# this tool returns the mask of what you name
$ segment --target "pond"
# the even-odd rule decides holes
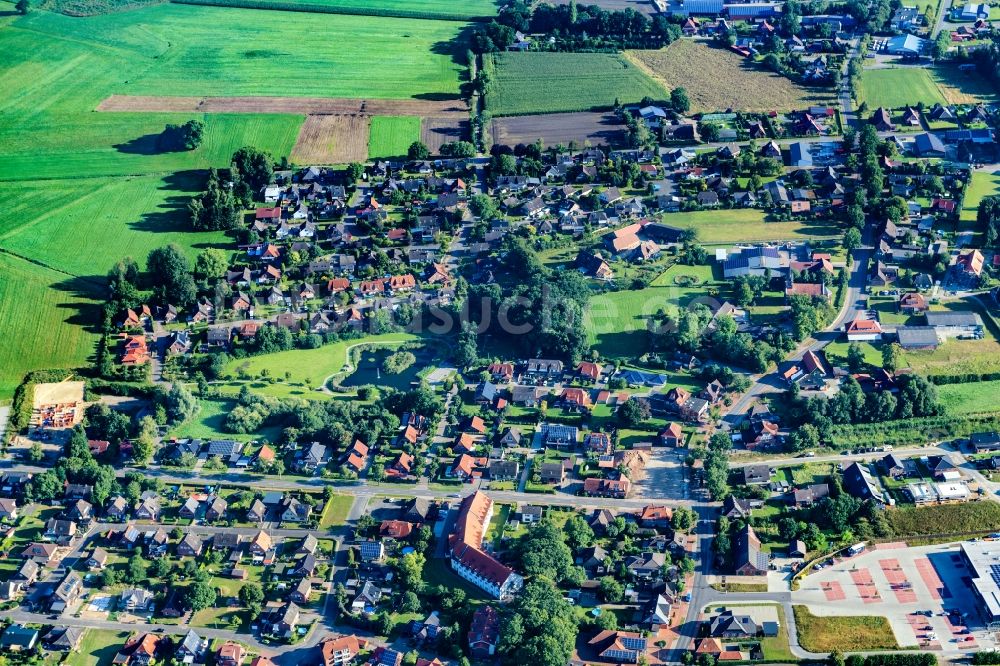
[[[340,381],[339,385],[345,387],[356,387],[366,385],[371,385],[403,389],[410,387],[412,383],[418,380],[417,375],[427,364],[433,356],[427,349],[416,349],[408,350],[416,356],[416,362],[399,374],[386,373],[382,368],[386,359],[398,350],[391,349],[380,349],[372,351],[364,351],[358,357],[356,370],[350,375]]]

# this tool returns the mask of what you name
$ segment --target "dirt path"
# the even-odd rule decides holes
[[[468,120],[468,106],[463,100],[407,100],[288,97],[269,97],[261,96],[239,97],[186,97],[113,95],[101,101],[96,110],[103,112],[185,112],[218,113],[284,113],[310,115],[347,114],[437,117],[458,117]]]

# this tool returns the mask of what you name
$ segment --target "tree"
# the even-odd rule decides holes
[[[36,441],[32,443],[28,453],[28,460],[35,463],[39,462],[44,459],[44,453],[39,442]]]
[[[197,295],[197,291],[189,261],[179,246],[175,244],[171,244],[164,247],[155,249],[150,252],[147,261],[147,270],[153,282],[153,297],[163,303],[169,303],[182,308],[193,304]]]
[[[595,536],[593,530],[584,518],[578,515],[573,515],[565,523],[563,530],[567,545],[574,551],[588,547],[592,544]]]
[[[365,175],[365,169],[363,164],[354,162],[349,164],[348,165],[345,171],[345,178],[349,186],[352,186]]]
[[[397,560],[397,570],[399,577],[400,584],[405,588],[409,590],[418,591],[422,585],[422,574],[426,559],[424,553],[414,552],[410,552]]]
[[[225,275],[229,266],[229,262],[226,253],[220,249],[214,248],[208,248],[199,253],[196,259],[195,266],[195,274],[204,279],[216,279]]]
[[[473,157],[476,155],[476,150],[475,145],[467,141],[457,141],[453,142],[447,142],[442,145],[440,149],[441,155],[445,156],[462,158]]]
[[[891,373],[895,372],[898,368],[900,364],[902,349],[899,344],[894,342],[883,346],[882,351],[882,366],[884,370]]]
[[[681,532],[686,532],[694,526],[697,520],[697,514],[692,510],[686,507],[678,507],[674,509],[672,520],[672,526],[674,530]]]
[[[672,89],[670,96],[671,106],[673,110],[680,114],[686,114],[690,109],[690,102],[686,90],[682,87]]]
[[[175,424],[183,422],[187,420],[196,414],[200,407],[198,400],[185,385],[179,382],[175,382],[171,387],[170,391],[166,394],[164,406],[166,411],[169,424]]]
[[[494,198],[488,195],[479,194],[470,198],[469,203],[469,208],[473,215],[483,220],[489,221],[499,216],[499,210],[495,202]]]
[[[852,343],[848,345],[847,354],[847,362],[849,370],[853,374],[860,373],[866,365],[865,354],[861,347],[856,343]]]
[[[550,521],[546,520],[533,528],[523,537],[518,545],[518,553],[520,557],[523,571],[530,576],[543,576],[558,583],[567,576],[574,563],[571,550],[565,541],[563,533]]]
[[[499,649],[504,665],[529,664],[533,666],[565,666],[573,654],[577,629],[577,617],[573,608],[564,600],[561,592],[549,581],[537,579],[527,583],[522,592],[504,609],[501,625]]]
[[[845,231],[843,239],[843,245],[846,251],[850,252],[860,247],[862,239],[861,236],[861,232],[856,227],[851,227]]]
[[[233,188],[221,182],[217,171],[212,167],[207,178],[205,189],[200,195],[192,198],[188,205],[188,210],[192,227],[196,230],[226,230],[238,228],[242,220],[242,210],[243,202],[237,198]]]
[[[408,160],[427,160],[430,156],[430,152],[427,146],[423,143],[419,141],[415,141],[409,145],[407,153]]]
[[[651,411],[647,402],[634,399],[630,399],[620,406],[617,413],[617,417],[620,423],[626,427],[635,427],[640,425],[651,418]]]
[[[141,465],[145,465],[152,459],[155,446],[155,438],[159,428],[151,416],[147,416],[142,419],[139,435],[131,441],[133,445],[132,454],[133,460]]]
[[[703,142],[709,143],[718,141],[721,130],[719,124],[711,122],[701,122],[697,128]]]
[[[242,606],[246,608],[253,619],[259,616],[263,607],[264,597],[264,593],[260,584],[255,582],[249,582],[240,589],[238,596]]]
[[[205,581],[194,581],[187,589],[184,598],[184,603],[187,608],[195,612],[199,611],[212,606],[216,603],[217,598],[217,594],[214,588]]]
[[[270,154],[253,147],[247,146],[236,151],[231,160],[231,166],[234,173],[239,179],[243,183],[255,194],[268,185],[273,174],[273,160]]]
[[[148,563],[140,554],[134,554],[128,561],[125,574],[125,580],[131,584],[137,584],[146,580],[148,572]]]
[[[403,612],[411,613],[418,612],[421,607],[419,598],[415,592],[408,590],[403,594],[400,607]]]
[[[103,588],[111,588],[121,583],[121,573],[116,569],[110,567],[105,569],[104,569],[101,575],[101,583]]]
[[[167,124],[157,139],[157,148],[162,151],[189,151],[195,149],[201,144],[204,132],[204,124],[198,120],[190,120],[181,125]]]
[[[15,6],[17,12],[23,15],[27,15],[31,10],[31,6],[29,0],[18,0]]]
[[[620,603],[624,597],[624,585],[611,576],[606,576],[600,579],[600,593],[603,600],[608,603]]]

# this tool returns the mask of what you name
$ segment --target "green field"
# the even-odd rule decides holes
[[[1000,171],[991,173],[980,171],[974,171],[967,187],[960,216],[965,228],[972,228],[967,224],[976,222],[979,204],[984,197],[992,195],[1000,195]]]
[[[162,4],[130,12],[77,19],[39,11],[14,22],[4,31],[12,33],[1,41],[29,37],[36,40],[33,52],[9,54],[15,70],[26,68],[23,62],[42,65],[35,54],[52,39],[84,45],[95,59],[117,59],[120,69],[109,71],[85,84],[86,88],[110,84],[114,93],[138,95],[259,95],[379,98],[406,98],[425,93],[457,94],[465,56],[457,57],[450,43],[464,26],[456,22],[340,15],[319,15],[300,12],[273,13],[268,11]],[[336,72],[335,76],[317,76],[318,71]],[[60,78],[62,66],[48,76]],[[63,67],[79,68],[78,63],[64,63]],[[58,51],[54,63],[63,63]]]
[[[221,232],[193,232],[188,230],[187,203],[202,183],[201,178],[184,173],[167,177],[153,176],[83,179],[68,181],[0,182],[0,199],[14,203],[0,212],[0,246],[4,249],[74,275],[101,278],[118,257],[131,256],[142,264],[151,250],[169,243],[175,243],[189,249],[192,258],[199,250],[209,247],[233,248],[233,242]]]
[[[894,536],[905,537],[949,533],[976,533],[993,531],[1000,528],[1000,505],[990,501],[982,501],[959,504],[919,507],[902,507],[891,509],[885,513]]]
[[[655,315],[660,311],[674,313],[697,298],[707,296],[706,285],[720,286],[714,283],[711,266],[691,266],[675,265],[651,282],[649,287],[639,290],[625,290],[597,295],[590,299],[584,319],[585,326],[601,354],[611,357],[633,357],[639,355],[647,346],[646,318]],[[674,277],[683,275],[696,276],[699,280],[698,284],[683,287],[675,284]]]
[[[350,495],[333,494],[325,506],[319,524],[320,528],[327,528],[338,527],[344,525],[346,521],[354,501],[354,496]]]
[[[554,53],[517,53],[509,52],[489,55],[484,58],[484,68],[491,78],[486,93],[486,109],[494,116],[580,111],[596,108],[610,108],[617,97],[622,103],[634,103],[646,96],[662,100],[667,94],[666,90],[619,54]]]
[[[807,606],[795,605],[793,609],[799,642],[802,648],[814,652],[829,652],[835,650],[846,652],[868,650],[885,650],[900,649],[887,618],[879,616],[814,616]]]
[[[253,377],[258,377],[263,370],[273,377],[283,377],[287,371],[291,373],[293,382],[303,382],[310,387],[319,387],[330,377],[343,371],[347,362],[348,348],[360,344],[377,344],[394,345],[419,340],[416,335],[404,333],[390,333],[347,341],[343,341],[308,350],[292,350],[232,361],[225,367],[225,372],[235,377],[241,372],[249,373]]]
[[[389,16],[436,19],[466,20],[471,19],[483,19],[497,15],[497,3],[491,0],[426,0],[416,3],[405,0],[203,0],[214,4],[265,8],[295,7],[301,10],[310,10],[342,14],[356,14],[374,16]]]
[[[947,409],[949,414],[962,414],[988,412],[1000,412],[1000,380],[992,381],[942,385],[938,387],[938,396]]]
[[[83,366],[93,357],[97,338],[93,330],[100,316],[100,307],[94,299],[100,294],[100,285],[57,272],[0,251],[0,329],[4,330],[4,340],[0,347],[0,399],[9,399],[26,372],[38,369]]]
[[[375,116],[371,120],[368,151],[369,159],[404,157],[411,143],[421,140],[421,118],[411,116]]]
[[[710,244],[783,240],[813,239],[835,237],[840,234],[835,223],[823,221],[790,221],[770,222],[766,220],[763,211],[756,209],[723,209],[719,210],[685,212],[668,214],[663,217],[664,223],[682,228],[693,227],[698,231],[699,242]]]
[[[0,180],[159,173],[226,165],[231,152],[243,145],[255,145],[281,157],[289,154],[302,120],[301,116],[138,113],[93,113],[102,100],[113,94],[185,96],[214,95],[262,95],[385,98],[457,94],[463,67],[446,46],[463,26],[455,22],[243,10],[165,4],[129,12],[79,19],[40,11],[11,21],[0,35],[0,46],[8,55],[0,80],[6,93],[0,105],[6,121],[0,129]],[[158,153],[153,142],[165,124],[199,116],[207,125],[203,145],[193,152]],[[316,71],[335,71],[337,76],[315,76]]]
[[[947,100],[935,81],[930,69],[913,67],[864,70],[861,81],[859,102],[866,102],[869,108],[873,110],[878,107],[897,108],[922,102],[929,106],[937,103],[946,104]]]

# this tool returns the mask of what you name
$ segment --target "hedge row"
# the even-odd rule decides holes
[[[909,654],[899,653],[891,654],[874,654],[863,657],[862,666],[935,666],[938,662],[937,658],[934,654],[928,653],[913,653]],[[851,663],[849,658],[848,664]]]
[[[1000,372],[992,372],[988,373],[972,373],[950,374],[939,374],[926,376],[931,383],[938,385],[943,385],[969,383],[1000,380]]]
[[[170,0],[176,4],[202,5],[254,9],[334,14],[417,19],[487,22],[495,18],[491,16],[457,16],[453,14],[400,9],[386,9],[367,7],[340,7],[306,3],[286,2],[271,0]]]
[[[896,420],[882,423],[871,423],[834,426],[831,431],[831,439],[834,446],[844,448],[860,444],[875,446],[889,444],[897,445],[904,444],[923,443],[958,437],[966,437],[975,432],[1000,430],[1000,417],[994,414],[973,414],[959,417],[943,416]]]

